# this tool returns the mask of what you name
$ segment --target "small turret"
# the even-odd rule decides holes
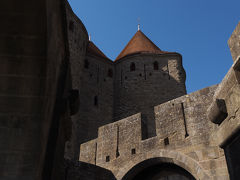
[[[127,117],[136,113],[141,112],[142,114],[142,121],[146,129],[144,137],[150,137],[155,135],[155,127],[154,114],[153,110],[155,106],[175,98],[186,94],[185,79],[185,72],[182,66],[182,57],[179,53],[163,51],[158,47],[139,29],[116,59],[115,61],[115,70],[116,78],[114,82],[115,83],[114,112],[115,120]]]

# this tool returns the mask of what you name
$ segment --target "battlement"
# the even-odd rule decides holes
[[[214,92],[217,86],[215,85],[175,99],[154,107],[155,120],[156,126],[156,136],[154,137],[143,140],[141,135],[142,133],[142,122],[141,113],[136,114],[116,122],[100,127],[98,131],[98,138],[80,145],[80,156],[79,160],[85,162],[97,165],[103,167],[112,171],[117,177],[121,166],[130,166],[126,164],[136,164],[137,158],[144,159],[148,159],[156,152],[163,150],[171,150],[180,152],[192,158],[200,163],[200,166],[204,164],[216,163],[220,160],[224,164],[225,160],[220,149],[215,144],[212,140],[211,134],[215,130],[217,126],[209,121],[208,121],[206,113],[207,109],[212,101]],[[216,158],[216,162],[212,162],[214,158]]]

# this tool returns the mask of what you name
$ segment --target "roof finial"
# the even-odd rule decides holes
[[[140,31],[140,18],[138,18],[138,31]]]
[[[91,34],[89,34],[89,41],[91,41]]]

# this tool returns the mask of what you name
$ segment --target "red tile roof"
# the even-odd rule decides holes
[[[136,33],[126,46],[118,56],[115,61],[120,59],[128,55],[139,53],[143,53],[143,52],[147,53],[151,53],[162,54],[169,53],[165,51],[163,51],[154,44],[143,32],[139,30]]]

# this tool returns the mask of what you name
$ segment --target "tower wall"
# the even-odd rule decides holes
[[[80,80],[83,73],[84,60],[86,55],[86,51],[88,43],[88,35],[87,31],[85,27],[81,21],[74,13],[71,8],[68,2],[66,7],[67,27],[68,40],[69,48],[69,58],[71,70],[72,86],[74,90],[78,91],[78,95],[79,94],[81,87],[81,82]],[[78,109],[78,113],[76,115],[71,117],[72,125],[71,140],[66,143],[65,150],[65,158],[70,159],[74,158],[75,154],[74,155],[75,150],[79,146],[77,142],[78,142],[78,138],[77,133],[81,130],[77,128],[80,126],[77,123],[77,119],[79,119],[80,114]],[[79,100],[80,101],[79,97],[77,97]]]
[[[71,8],[68,3],[67,10],[68,34],[70,54],[71,73],[71,77],[73,82],[73,89],[77,90],[79,95],[79,106],[78,111],[75,115],[71,117],[72,123],[72,133],[71,140],[66,143],[65,152],[65,158],[69,159],[73,159],[77,160],[79,157],[79,150],[80,144],[89,140],[97,137],[97,129],[101,126],[112,122],[113,112],[113,87],[114,71],[113,62],[109,59],[97,56],[88,49],[90,43],[88,39],[88,34],[84,25],[79,19],[73,12]],[[112,73],[112,77],[109,76],[109,69]]]
[[[80,90],[80,99],[79,114],[75,117],[76,121],[77,128],[80,128],[77,134],[78,138],[78,144],[77,148],[79,149],[80,144],[89,140],[97,137],[97,132],[99,127],[107,124],[112,122],[113,114],[113,81],[114,77],[108,77],[108,70],[112,71],[113,76],[113,62],[109,60],[89,54],[88,53],[85,60],[88,62],[88,68],[84,67],[83,69],[83,73],[81,77],[79,77],[80,81],[80,86],[82,87]]]
[[[57,171],[63,157],[64,142],[67,135],[65,132],[68,119],[66,102],[68,101],[63,92],[68,92],[69,90],[67,75],[68,71],[67,46],[65,30],[65,26],[64,1],[55,0],[41,1],[1,1],[0,6],[2,27],[0,31],[0,102],[0,139],[1,143],[0,148],[0,179],[23,180],[27,180],[54,179],[53,174]],[[61,178],[54,178],[61,180]]]
[[[115,80],[114,108],[114,120],[118,120],[127,117],[136,113],[141,112],[142,115],[143,125],[146,129],[144,134],[143,132],[143,136],[151,136],[155,135],[155,127],[153,107],[157,105],[175,98],[180,96],[186,94],[185,81],[185,72],[182,66],[182,62],[181,55],[177,54],[160,55],[152,54],[140,54],[129,56],[117,61],[116,60],[115,71],[116,75]],[[154,70],[154,62],[158,64],[158,68]],[[132,63],[136,64],[135,65],[135,70],[131,70]]]

